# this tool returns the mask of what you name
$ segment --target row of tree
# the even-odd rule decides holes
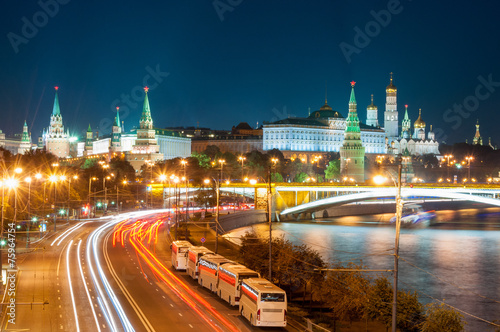
[[[315,301],[330,309],[332,320],[331,325],[335,326],[336,321],[352,322],[357,321],[379,321],[389,328],[392,321],[392,306],[393,292],[392,285],[385,276],[372,277],[361,271],[367,267],[350,263],[346,266],[338,264],[328,269],[318,252],[305,245],[297,246],[282,237],[272,239],[272,281],[285,290],[290,301],[295,294],[300,293],[304,302],[308,293],[311,302]],[[443,304],[432,304],[425,306],[420,303],[418,293],[398,290],[397,324],[399,331],[445,331],[454,332],[463,331],[465,323],[460,313]],[[255,233],[248,233],[241,238],[242,244],[240,251],[243,264],[267,277],[269,270],[269,246],[268,239],[259,238]]]

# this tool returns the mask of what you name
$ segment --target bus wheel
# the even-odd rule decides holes
[[[251,313],[250,318],[250,320],[249,320],[252,326],[253,325],[254,325],[253,321],[253,317]]]

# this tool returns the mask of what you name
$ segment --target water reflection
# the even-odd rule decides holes
[[[439,225],[424,229],[402,229],[400,244],[400,287],[407,290],[415,290],[420,294],[422,303],[440,300],[467,312],[489,321],[500,320],[500,231],[500,209],[489,209],[457,211],[439,211],[438,215]],[[284,236],[295,244],[306,244],[319,252],[324,260],[332,264],[352,262],[363,265],[370,269],[392,269],[395,231],[388,223],[378,223],[389,215],[381,215],[373,217],[345,217],[327,220],[303,222],[284,222],[273,225],[273,236]],[[467,316],[467,331],[494,331],[489,325]],[[258,225],[251,228],[262,237],[268,237],[268,225]],[[248,228],[233,231],[229,236],[233,237],[243,235]]]

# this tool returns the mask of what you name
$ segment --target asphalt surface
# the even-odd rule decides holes
[[[14,316],[5,315],[11,310],[4,304],[1,323],[1,331],[127,331],[125,320],[131,323],[128,330],[143,331],[258,331],[262,329],[252,327],[239,315],[237,307],[232,307],[207,290],[201,287],[184,272],[172,270],[170,264],[170,236],[168,227],[162,226],[159,230],[157,243],[149,247],[159,261],[167,267],[168,271],[154,271],[138,253],[129,241],[113,246],[111,227],[103,231],[99,237],[94,237],[95,248],[88,240],[97,229],[110,220],[89,222],[75,221],[64,227],[59,227],[58,232],[37,243],[32,243],[29,251],[19,249],[16,255],[18,268],[14,298],[16,303]],[[80,226],[61,240],[51,244],[57,236],[74,226]],[[268,328],[264,330],[283,331],[292,329]],[[9,303],[10,297],[6,295],[1,303]],[[202,298],[208,305],[203,305],[196,298]],[[118,310],[113,304],[113,299],[120,304]],[[18,248],[25,248],[25,243],[18,243]],[[180,286],[181,282],[187,285],[187,290]],[[102,271],[102,277],[98,274],[99,266]],[[224,325],[223,320],[228,320],[229,325]],[[6,288],[8,294],[9,287],[7,283]]]

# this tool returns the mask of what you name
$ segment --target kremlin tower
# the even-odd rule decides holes
[[[137,172],[141,167],[148,160],[153,163],[163,160],[163,154],[159,153],[159,146],[155,137],[155,130],[153,127],[153,122],[151,114],[148,96],[148,87],[144,87],[145,95],[142,114],[140,120],[140,127],[137,131],[137,138],[131,152],[127,157],[128,160]]]
[[[43,140],[46,151],[51,153],[60,158],[65,158],[69,156],[70,150],[69,137],[69,133],[64,131],[64,128],[62,118],[60,111],[58,96],[58,88],[56,85],[55,90],[55,98],[54,102],[53,111],[50,120],[50,127],[48,127],[46,131],[44,129],[43,136]]]
[[[473,145],[483,145],[482,137],[481,136],[479,130],[480,125],[479,124],[479,120],[477,120],[476,127],[476,131],[475,135],[473,139]]]
[[[365,181],[364,174],[364,167],[365,149],[362,144],[361,138],[361,134],[357,112],[357,105],[355,97],[354,88],[355,82],[351,82],[351,93],[349,103],[349,112],[346,121],[346,125],[343,144],[340,148],[341,169],[341,173],[344,177],[353,178],[355,182],[361,183]]]
[[[119,111],[119,107],[116,107],[116,115],[112,129],[112,136],[111,147],[110,147],[112,152],[117,152],[121,151],[121,136],[122,130],[120,122]],[[148,103],[148,107],[149,109],[149,105]]]

